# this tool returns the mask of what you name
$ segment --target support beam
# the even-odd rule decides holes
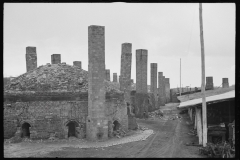
[[[195,109],[194,120],[194,129],[197,129],[197,119],[196,110],[197,110],[195,106],[194,111]]]
[[[192,108],[190,108],[190,120],[193,121],[192,116]]]
[[[196,106],[197,110],[196,108],[197,122],[197,131],[199,140],[199,144],[202,145],[203,143],[202,128],[202,119],[201,108],[197,107]]]

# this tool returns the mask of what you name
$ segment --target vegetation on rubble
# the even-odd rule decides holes
[[[207,145],[208,146],[199,148],[199,150],[200,154],[205,155],[211,158],[235,158],[235,148],[231,146],[228,142],[223,142],[215,144],[211,143],[207,143]]]

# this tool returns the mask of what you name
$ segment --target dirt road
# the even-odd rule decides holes
[[[25,157],[29,157],[27,153],[32,152],[36,152],[31,154],[31,157],[80,157],[104,157],[108,158],[121,157],[128,157],[132,158],[134,157],[138,158],[143,157],[162,157],[166,158],[170,157],[183,158],[191,158],[195,157],[198,158],[203,157],[198,154],[198,147],[194,146],[186,146],[185,143],[190,142],[197,142],[197,137],[193,136],[187,134],[192,127],[189,123],[189,119],[187,115],[181,115],[182,119],[168,120],[157,119],[153,120],[145,120],[137,119],[137,123],[148,128],[154,130],[154,134],[153,134],[144,141],[131,142],[114,146],[101,148],[82,148],[69,147],[65,147],[59,148],[54,142],[47,144],[33,144],[27,148],[21,147],[21,143],[19,144],[13,144],[16,151],[16,145],[20,145],[19,146],[18,152],[11,152],[11,147],[4,147],[4,154],[6,153],[10,155]],[[176,104],[169,104],[164,108],[170,109],[169,115],[178,113],[178,110],[176,108]],[[37,152],[38,148],[41,149],[43,148],[46,147],[46,152]],[[22,154],[25,152],[27,154]]]

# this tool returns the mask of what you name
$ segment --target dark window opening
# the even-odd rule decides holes
[[[30,132],[29,127],[31,127],[29,123],[24,123],[22,126],[22,132],[21,137],[23,138],[27,137],[25,138],[30,138]]]
[[[113,131],[116,131],[120,129],[120,123],[116,120],[112,123],[114,124],[113,129]]]

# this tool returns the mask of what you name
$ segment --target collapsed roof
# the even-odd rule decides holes
[[[88,72],[84,70],[77,66],[68,65],[63,63],[59,64],[48,64],[40,66],[34,70],[30,71],[19,76],[15,78],[8,84],[4,87],[4,92],[9,92],[7,93],[16,92],[28,92],[28,91],[32,92],[36,91],[45,92],[88,92]],[[105,84],[106,92],[121,92],[113,83],[105,80],[104,82]]]

